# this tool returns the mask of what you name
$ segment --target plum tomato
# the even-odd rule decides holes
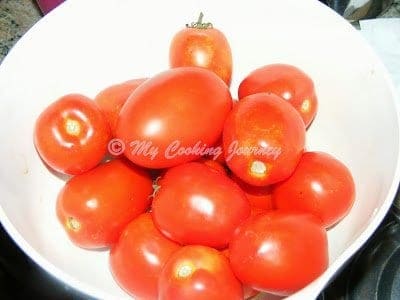
[[[242,286],[244,295],[243,299],[247,300],[252,298],[258,294],[260,292],[253,289],[250,287],[243,285],[245,286]],[[221,254],[223,254],[229,261],[229,248],[227,248],[223,250],[220,250]]]
[[[152,181],[148,173],[126,161],[115,159],[99,166],[85,173],[76,176],[69,180],[60,191],[57,201],[57,217],[71,240],[78,246],[89,249],[107,247],[116,242],[121,232],[128,223],[137,216],[146,211],[150,204],[150,196],[153,190]]]
[[[125,143],[125,155],[133,162],[138,165],[149,168],[167,168],[200,158],[208,148],[216,143],[222,132],[225,120],[232,106],[231,96],[228,88],[220,78],[212,72],[206,69],[195,67],[182,67],[166,71],[146,81],[133,92],[121,110],[117,127],[116,136]]]
[[[305,144],[305,126],[300,116],[292,106],[276,95],[264,93],[260,93],[245,97],[234,107],[227,117],[223,133],[223,146],[226,162],[230,170],[238,177],[246,183],[257,186],[266,186],[284,180],[292,174],[303,153]]]
[[[198,244],[222,249],[227,246],[237,226],[250,216],[250,206],[243,191],[227,176],[206,165],[196,162],[191,162],[169,169],[161,181],[161,185],[155,195],[152,205],[152,215],[156,226],[167,237],[182,244]]]
[[[225,256],[213,248],[197,245],[183,247],[177,251],[169,258],[162,271],[159,280],[159,300],[182,300],[186,299],[195,300],[218,300],[222,299],[239,300],[243,300],[243,292],[241,284],[233,273],[228,260]]]
[[[109,125],[96,104],[91,99],[79,94],[69,94],[62,97],[48,106],[39,116],[36,122],[34,130],[34,144],[41,158],[49,167],[58,172],[71,175],[77,175],[89,170],[99,164],[107,152],[107,146],[111,136]]]
[[[281,97],[290,103],[298,112],[301,116],[307,128],[310,125],[316,114],[318,103],[313,81],[308,75],[298,68],[294,66],[286,64],[270,64],[257,69],[250,73],[240,84],[238,93],[240,99],[249,95],[262,92],[273,93]]]
[[[162,235],[154,225],[150,213],[144,213],[136,218],[128,224],[122,233],[117,243],[111,248],[110,255],[110,268],[115,279],[121,287],[131,295],[140,299],[153,300],[158,300],[158,282],[159,276],[168,258],[181,247],[180,246]]]
[[[227,175],[227,171],[224,166],[223,164],[222,164],[218,161],[211,158],[206,158],[204,157],[197,161],[204,164],[218,171],[222,174]]]
[[[231,81],[232,73],[232,55],[230,46],[224,34],[219,30],[213,27],[211,23],[202,23],[203,14],[201,13],[197,22],[188,25],[174,36],[170,46],[170,56],[169,54],[170,65],[172,68],[186,66],[194,66],[206,68],[214,72],[229,86]]]
[[[144,82],[148,78],[142,78],[138,79],[135,79],[112,85],[106,88],[101,91],[95,96],[94,100],[98,105],[100,109],[109,123],[112,134],[115,135],[115,131],[120,111],[130,95],[138,86]]]
[[[328,245],[326,232],[319,219],[310,214],[283,212],[275,210],[251,218],[239,227],[230,243],[229,252],[231,266],[236,276],[244,285],[249,286],[257,290],[284,296],[288,295],[304,287],[318,277],[328,268]]]
[[[273,190],[273,200],[275,207],[281,210],[300,211],[312,213],[317,217],[321,219],[325,227],[329,228],[340,220],[348,213],[352,206],[355,198],[355,185],[351,174],[348,168],[342,163],[330,155],[322,152],[305,152],[302,157],[294,173],[286,180],[276,185]]]
[[[272,186],[253,186],[248,184],[244,182],[239,178],[232,173],[231,179],[236,182],[245,193],[248,200],[252,208],[259,208],[263,210],[269,210],[273,209],[272,194]]]

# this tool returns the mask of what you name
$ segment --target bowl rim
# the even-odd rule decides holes
[[[324,273],[307,286],[286,298],[291,300],[298,299],[312,299],[317,297],[330,281],[334,279],[337,274],[357,251],[362,247],[382,222],[389,210],[395,198],[399,185],[400,177],[400,91],[397,90],[385,65],[365,38],[359,32],[359,36],[363,41],[364,46],[370,49],[371,53],[378,65],[391,94],[396,112],[398,131],[398,150],[395,171],[392,182],[388,191],[385,199],[380,207],[374,213],[370,218],[370,222],[353,242],[328,267]],[[100,299],[117,299],[114,295],[104,292],[93,286],[80,281],[66,273],[49,261],[28,243],[16,228],[8,217],[0,204],[0,222],[9,236],[22,251],[38,266],[56,280],[63,284],[72,288],[83,295]],[[20,41],[27,40],[36,30],[38,24],[46,23],[49,18],[51,18],[61,10],[75,2],[80,2],[70,0],[62,3],[43,17],[23,35],[6,56],[1,63],[1,65],[7,64],[9,59],[14,53],[13,49],[21,45]],[[336,15],[354,31],[357,32],[347,21],[334,11],[320,2],[312,0],[307,0],[315,2],[319,5],[323,6],[330,13]]]

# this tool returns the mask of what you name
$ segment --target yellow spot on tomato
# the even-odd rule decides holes
[[[65,123],[65,129],[68,134],[73,136],[77,136],[79,135],[81,131],[81,127],[80,123],[76,120],[72,119],[67,119]]]
[[[66,223],[66,227],[70,230],[74,231],[75,232],[79,231],[81,227],[81,225],[79,221],[72,217],[68,217]]]
[[[250,165],[250,174],[253,176],[261,178],[265,177],[267,173],[267,165],[263,162],[258,160],[254,160]]]
[[[310,101],[309,99],[305,99],[302,104],[301,107],[301,111],[305,113],[307,113],[310,109],[310,105],[311,107]]]
[[[189,262],[182,262],[176,269],[176,277],[179,278],[186,278],[191,276],[194,271],[195,268],[194,265]]]

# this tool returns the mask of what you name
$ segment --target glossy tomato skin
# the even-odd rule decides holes
[[[177,33],[173,38],[170,47],[170,51],[169,58],[171,68],[187,66],[194,66],[206,68],[214,72],[229,86],[231,81],[232,73],[232,55],[230,46],[224,34],[216,28],[185,28]]]
[[[145,211],[150,205],[150,196],[153,190],[152,181],[148,173],[129,163],[122,160],[116,159],[101,165],[83,174],[75,176],[67,182],[58,195],[57,204],[57,216],[69,237],[75,244],[81,247],[91,249],[107,247],[116,242],[124,227],[133,219]]]
[[[267,186],[288,178],[293,172],[303,153],[305,144],[305,126],[299,115],[293,107],[279,97],[272,94],[261,93],[245,97],[232,109],[226,121],[223,133],[223,146],[225,158],[228,166],[235,175],[248,184],[258,186]]]
[[[233,174],[231,177],[233,181],[235,181],[245,193],[248,200],[252,208],[257,208],[261,209],[265,211],[273,209],[272,194],[272,186],[253,186],[248,184],[244,182],[239,178]]]
[[[209,247],[194,245],[196,246],[185,246],[173,254],[167,262],[161,273],[159,281],[159,300],[182,300],[186,299],[197,300],[220,300],[218,299],[243,300],[243,291],[240,283],[233,274],[227,258],[217,250]]]
[[[325,271],[328,265],[328,248],[326,232],[319,220],[314,215],[284,212],[278,210],[262,214],[251,218],[241,226],[240,226],[230,244],[229,250],[231,265],[235,274],[242,283],[258,290],[285,296],[290,294],[302,288],[315,279]]]
[[[249,95],[262,92],[273,93],[281,97],[290,103],[298,112],[301,116],[307,128],[310,125],[316,114],[318,106],[318,102],[313,81],[308,75],[298,68],[294,66],[285,64],[270,64],[257,69],[250,73],[241,83],[239,87],[239,100]]]
[[[243,292],[243,299],[250,299],[260,293],[257,291],[253,289],[250,287],[244,285],[244,287],[242,284]],[[229,261],[229,248],[227,248],[225,249],[220,251],[222,255],[223,254]]]
[[[100,111],[98,107],[91,99],[79,94],[69,94],[62,97],[48,106],[39,116],[36,122],[34,130],[34,144],[42,160],[51,168],[58,172],[71,175],[77,175],[89,170],[98,165],[105,155],[107,151],[107,145],[111,136],[109,125]]]
[[[122,233],[117,243],[111,248],[110,255],[110,267],[115,279],[121,287],[131,295],[140,299],[153,300],[158,300],[158,278],[166,262],[170,256],[180,248],[181,246],[164,237],[155,227],[149,213],[144,213],[136,218],[128,224]]]
[[[104,89],[97,94],[94,100],[98,105],[100,109],[109,123],[112,134],[115,136],[115,131],[120,111],[130,95],[138,86],[144,82],[148,78],[140,78],[126,81],[121,83],[112,85]]]
[[[169,169],[161,181],[161,185],[153,200],[152,207],[152,214],[155,224],[165,236],[182,244],[187,245],[198,244],[222,249],[227,246],[237,226],[247,219],[250,214],[250,206],[243,192],[230,178],[206,165],[196,162],[191,162]]]
[[[273,191],[273,199],[275,206],[279,209],[284,210],[308,212],[321,219],[325,227],[330,227],[335,224],[345,216],[350,210],[354,202],[355,196],[355,184],[349,169],[342,163],[329,154],[321,152],[306,152],[303,155],[294,173],[285,181],[276,185]]]
[[[165,168],[173,166],[200,158],[204,154],[201,150],[214,144],[221,135],[225,119],[232,106],[231,96],[227,87],[221,79],[211,71],[195,67],[182,67],[166,71],[146,81],[135,90],[122,108],[117,127],[116,134],[126,145],[124,154],[133,162],[141,166],[151,168]],[[137,145],[143,141],[146,145]],[[152,155],[154,148],[157,154]],[[180,152],[182,149],[188,152]]]
[[[219,162],[218,160],[214,160],[213,158],[201,158],[198,162],[202,163],[216,170],[222,174],[227,175],[227,171],[224,166],[224,165]]]

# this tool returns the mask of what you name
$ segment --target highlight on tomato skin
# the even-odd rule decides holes
[[[34,129],[34,144],[38,153],[45,164],[57,172],[70,175],[76,175],[81,174],[93,168],[99,164],[107,152],[107,146],[111,136],[110,128],[106,120],[96,104],[89,98],[80,94],[69,94],[60,98],[45,108],[37,118]]]
[[[322,152],[305,152],[302,156],[299,163],[294,172],[288,179],[276,185],[273,190],[273,201],[276,208],[286,211],[297,211],[310,213],[321,219],[325,227],[329,228],[334,225],[347,215],[353,205],[355,198],[355,184],[350,170],[341,162],[329,154]]]
[[[180,67],[167,70],[152,77],[137,88],[131,95],[121,110],[117,124],[116,137],[126,144],[124,155],[134,163],[142,167],[158,169],[167,168],[198,159],[204,154],[200,152],[184,153],[189,149],[203,148],[204,144],[206,148],[215,144],[221,135],[226,117],[232,106],[230,91],[226,85],[216,74],[209,70],[197,67]]]
[[[247,219],[250,215],[250,205],[244,193],[237,184],[224,174],[218,172],[206,165],[196,162],[190,162],[167,170],[161,181],[160,186],[152,202],[152,214],[155,225],[165,236],[183,245],[203,245],[221,249],[227,246],[238,225]]]
[[[264,186],[274,184],[287,178],[292,174],[304,150],[306,129],[300,116],[292,106],[276,95],[264,93],[260,93],[245,97],[234,106],[226,119],[223,134],[223,146],[226,162],[229,168],[235,175],[248,184],[258,186]]]
[[[230,46],[228,41],[224,34],[219,30],[213,27],[212,23],[206,23],[202,22],[203,16],[201,12],[199,18],[196,22],[186,25],[186,28],[176,33],[171,42],[169,54],[170,67],[194,66],[206,68],[214,72],[229,86],[231,82],[232,72],[232,55]]]
[[[282,296],[287,296],[306,286],[323,273],[328,268],[328,245],[327,234],[320,220],[311,214],[291,212],[284,212],[275,210],[250,218],[239,227],[229,246],[230,263],[235,274],[242,283],[257,290]]]
[[[71,241],[77,246],[88,249],[96,249],[110,246],[117,241],[124,227],[134,218],[147,210],[151,202],[150,196],[153,190],[151,177],[148,172],[124,160],[114,159],[87,172],[71,178],[60,191],[57,199],[56,208],[57,217]]]
[[[144,213],[136,218],[127,225],[121,235],[117,243],[112,246],[109,259],[110,263],[110,268],[114,278],[121,287],[132,296],[139,299],[154,300],[158,300],[158,280],[161,272],[165,264],[173,253],[182,247],[181,246],[163,236],[154,225],[150,213]]]
[[[166,300],[187,299],[196,300],[220,300],[221,298],[235,300],[243,300],[243,290],[241,284],[233,273],[227,258],[217,250],[205,246],[193,245],[183,247],[174,253],[167,262],[162,271],[159,280],[159,300]]]
[[[239,87],[238,94],[240,99],[252,94],[263,92],[276,94],[293,106],[301,116],[306,127],[309,127],[317,112],[318,106],[318,100],[316,94],[313,80],[302,70],[295,66],[287,64],[270,64],[259,68],[253,71],[243,79]]]
[[[108,122],[113,136],[115,136],[115,130],[117,125],[118,119],[119,114],[123,106],[129,97],[135,89],[149,78],[138,78],[111,85],[102,90],[95,96],[94,100],[97,104],[104,115]]]

